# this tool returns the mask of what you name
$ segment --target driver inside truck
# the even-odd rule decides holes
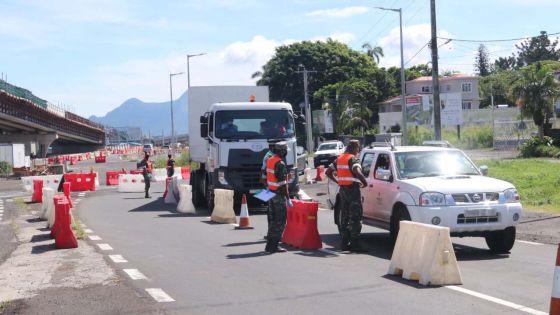
[[[233,118],[229,117],[227,118],[226,118],[224,123],[221,124],[221,128],[220,128],[223,132],[230,133],[234,133],[238,131],[238,127],[233,123]]]

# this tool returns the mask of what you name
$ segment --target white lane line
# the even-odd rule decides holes
[[[495,303],[517,310],[536,315],[547,315],[548,313],[540,311],[521,305],[497,298],[480,293],[470,290],[455,286],[444,286],[448,289],[463,293],[489,301]]]
[[[148,288],[144,290],[146,290],[148,294],[158,302],[174,302],[175,300],[165,293],[162,289],[158,288]]]
[[[327,249],[323,248],[322,248],[320,249],[319,250],[319,251],[330,255],[341,256],[343,256],[347,254],[341,253]]]
[[[521,240],[516,240],[516,242],[517,242],[533,245],[543,245],[545,244],[533,242]]]
[[[122,255],[108,255],[111,260],[115,263],[126,263],[129,262],[125,259],[124,259]]]
[[[300,189],[299,194],[302,200],[306,201],[311,200],[313,199],[304,191],[305,190]]]
[[[98,241],[102,240],[102,238],[96,235],[88,235],[88,238],[93,241]]]
[[[88,234],[92,234],[94,232],[90,229],[84,229],[84,232]]]
[[[321,208],[317,209],[320,211],[333,211],[331,209]]]
[[[113,249],[109,244],[103,243],[101,244],[97,244],[97,245],[100,249],[105,251],[108,250],[113,250]]]
[[[123,269],[124,272],[133,280],[146,280],[147,278],[146,276],[141,273],[138,269]]]
[[[13,202],[13,199],[8,199],[5,201],[9,202]]]

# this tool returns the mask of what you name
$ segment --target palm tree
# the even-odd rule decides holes
[[[544,132],[544,124],[547,123],[553,111],[553,101],[560,96],[560,83],[555,79],[551,69],[542,66],[539,62],[535,64],[528,66],[520,70],[516,79],[513,83],[510,92],[512,98],[516,99],[523,115],[532,118],[534,122],[538,127],[538,137],[543,140]]]
[[[379,64],[380,57],[384,57],[383,49],[379,46],[375,46],[375,47],[372,46],[368,43],[364,43],[361,48],[366,50],[366,54],[372,58],[375,62]]]

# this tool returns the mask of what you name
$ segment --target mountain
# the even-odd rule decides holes
[[[168,137],[171,133],[171,123],[170,102],[154,103],[146,103],[136,98],[130,98],[118,107],[101,117],[93,115],[89,119],[96,122],[113,127],[139,127],[144,135],[160,136],[163,132]],[[187,91],[178,99],[173,101],[175,129],[175,134],[183,134],[188,132],[188,118]]]

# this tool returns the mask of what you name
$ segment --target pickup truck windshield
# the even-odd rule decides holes
[[[317,151],[332,150],[336,150],[337,148],[337,144],[335,143],[331,143],[329,144],[322,144],[318,147]]]
[[[291,112],[284,110],[229,110],[225,111],[218,111],[215,115],[215,137],[221,139],[258,139],[287,138],[294,137],[295,132],[294,123]]]
[[[454,175],[480,175],[478,168],[470,162],[470,160],[460,151],[422,151],[418,152],[405,152],[395,153],[397,168],[400,178],[409,178]]]

